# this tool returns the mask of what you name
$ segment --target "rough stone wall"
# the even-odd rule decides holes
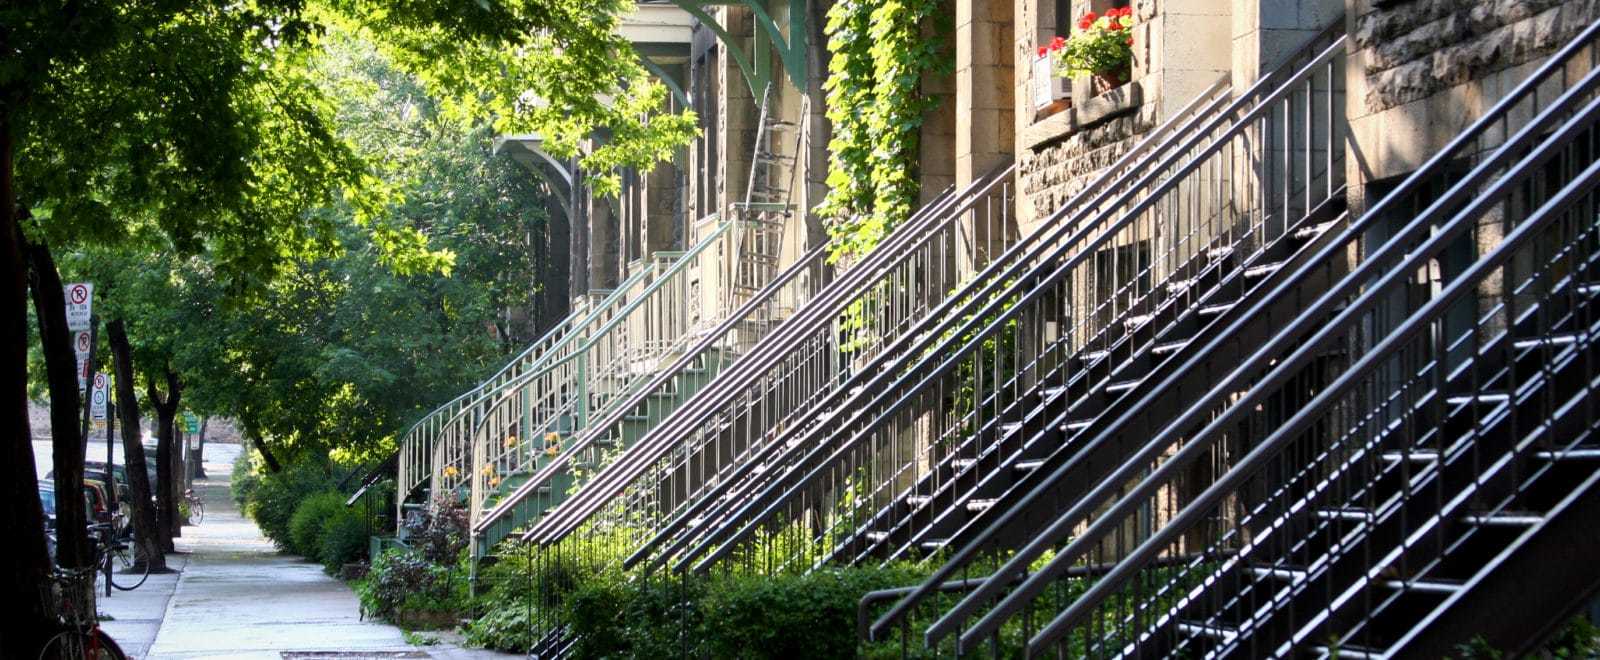
[[[1600,3],[1593,0],[1490,0],[1476,3],[1457,0],[1417,0],[1376,8],[1368,2],[1358,2],[1350,34],[1364,61],[1367,86],[1363,100],[1368,110],[1376,112],[1428,97],[1444,90],[1547,55],[1576,35],[1600,14]]]
[[[1156,125],[1156,105],[1146,103],[1136,111],[1071,135],[1065,139],[1039,148],[1022,150],[1019,172],[1021,192],[1039,216],[1024,229],[1024,234],[1032,230],[1052,212],[1064,204],[1074,195],[1083,190],[1099,171],[1116,161],[1146,132]]]

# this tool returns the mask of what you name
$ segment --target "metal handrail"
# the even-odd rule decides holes
[[[1231,376],[1216,385],[1113,473],[1006,563],[1001,572],[1023,566],[1069,532],[1174,441],[1180,432],[1208,416],[1215,406],[1207,404],[1238,390],[1246,375],[1257,372],[1305,332],[1318,325],[1326,313],[1349,296],[1358,281],[1353,274],[1325,293],[1235,370]],[[1457,152],[1491,127],[1525,97],[1534,93],[1544,78],[1560,70],[1560,62],[1597,34],[1596,24],[1517,87],[1369,211],[1343,231],[1182,365],[1175,374],[1199,368],[1252,318],[1292,293],[1311,273],[1358,241],[1395,202],[1416,190],[1456,157]],[[996,533],[1079,467],[1075,460],[1061,466],[985,531],[975,542],[961,549],[931,579],[938,579],[971,560],[989,534]],[[1485,166],[1502,166],[1514,153],[1510,148],[1524,146],[1534,138],[1531,124],[1495,151],[1475,173],[1459,182],[1411,225],[1438,217],[1449,203],[1459,203],[1471,187],[1493,172]],[[1088,443],[1079,457],[1104,444],[1137,421],[1142,411],[1153,405],[1176,380],[1176,374],[1162,382]],[[979,588],[927,630],[930,644],[950,633],[975,608],[994,597],[1002,587]],[[1592,73],[1548,108],[1556,111],[1569,105],[1599,82]],[[1363,262],[1361,273],[1379,269],[1398,248],[1392,242]],[[1194,453],[1190,452],[1168,459],[1162,469]],[[1236,404],[1229,411],[1244,411],[1245,404]],[[993,621],[981,623],[987,631]]]
[[[832,402],[837,407],[839,396],[873,390],[864,380],[882,373],[882,369],[906,353],[908,343],[924,347],[931,338],[940,336],[952,320],[962,318],[962,308],[971,306],[973,301],[991,299],[1001,284],[1022,279],[1020,273],[1031,260],[1039,259],[1067,236],[1067,246],[1083,234],[1077,224],[1116,190],[1143,173],[1132,169],[1132,165],[1153,154],[1164,154],[1180,148],[1176,145],[1208,117],[1212,116],[1225,101],[1226,77],[1223,77],[1166,122],[1152,130],[1132,148],[1085,187],[1083,192],[1049,216],[1042,225],[1051,229],[1038,231],[1011,245],[955,294],[946,298],[937,309],[925,315],[919,327],[905,333],[853,379],[849,387],[839,389]],[[774,441],[768,454],[752,457],[751,462],[768,460],[771,451],[779,451],[786,443]],[[728,501],[753,502],[751,497],[738,497]],[[803,440],[793,444],[799,448],[809,444]],[[674,551],[688,541],[679,540]],[[922,326],[935,325],[931,330]]]
[[[597,433],[618,423],[653,393],[694,363],[698,356],[723,341],[723,337],[779,291],[806,270],[815,266],[827,253],[827,243],[813,249],[778,275],[759,292],[703,336],[698,343],[681,355],[675,363],[663,370],[658,370],[651,380],[613,407],[598,420],[582,430],[569,447],[543,466],[526,482],[502,499],[473,526],[473,533],[480,534],[518,503],[569,465],[577,453],[589,449]]]
[[[544,371],[543,365],[553,359],[583,335],[583,330],[603,318],[612,307],[626,299],[630,291],[648,277],[651,269],[641,268],[608,293],[585,314],[583,320],[570,332],[566,333],[535,360],[510,380],[497,385],[476,399],[472,405],[464,407],[441,424],[441,430],[461,424],[467,415],[476,413],[479,405],[492,400],[507,390],[520,386]],[[431,477],[437,480],[443,469],[441,457],[435,455]],[[427,450],[434,454],[442,453],[446,448],[436,442]],[[463,470],[461,474],[470,479],[470,470]],[[475,427],[467,429],[468,438],[475,429]],[[470,450],[464,456],[470,460]]]
[[[1490,272],[1503,266],[1513,255],[1600,184],[1600,162],[1594,162],[1525,221],[1517,225],[1491,252],[1478,260],[1383,339],[1206,490],[1029,641],[1030,653],[1053,640],[1161,551],[1161,546],[1192,527],[1197,519],[1277,453],[1312,421],[1397,351],[1441,317],[1451,305],[1473,290]],[[1391,269],[1372,269],[1387,274],[1287,358],[1282,361],[1243,396],[1241,403],[1207,426],[1189,447],[1204,446],[1237,411],[1262,400],[1314,356],[1338,332],[1348,330],[1379,296],[1442,251],[1450,240],[1457,238],[1492,204],[1515,192],[1514,187],[1533,175],[1536,167],[1543,164],[1579,132],[1591,129],[1600,119],[1599,98],[1558,133],[1547,138],[1536,151],[1516,164],[1512,171],[1460,211]],[[1021,600],[1040,591],[1046,575],[1067,569],[1079,547],[1098,538],[1100,522],[1118,520],[1120,502],[1088,531],[992,610],[992,617],[1021,607]],[[1381,256],[1368,263],[1381,262],[1431,228],[1419,218],[1380,248]],[[1123,501],[1148,495],[1182,465],[1176,457],[1145,479]],[[994,625],[982,622],[962,635],[965,642],[969,635],[974,643]],[[1371,277],[1374,272],[1351,273],[1348,279]],[[1534,121],[1528,128],[1541,127]]]
[[[1208,135],[1234,111],[1252,99],[1262,83],[1236,98],[1227,111],[1220,113],[1154,167],[1145,169],[1139,183],[1129,186],[1108,205],[1088,204],[1083,213],[1102,208],[1109,210],[1096,215],[1089,224],[1077,230],[1054,254],[1074,253],[1058,266],[1045,259],[1020,277],[995,279],[991,287],[1011,282],[1002,292],[972,301],[967,310],[982,302],[981,308],[946,316],[937,328],[925,334],[912,354],[922,356],[912,367],[883,374],[879,381],[894,377],[894,383],[862,389],[873,396],[866,404],[849,406],[856,411],[840,428],[862,429],[838,445],[841,452],[872,431],[886,425],[932,382],[954,370],[960,360],[975,353],[1050,285],[1056,282],[1123,230],[1194,169],[1285,88],[1309,74],[1315,65],[1307,65],[1306,69],[1276,89],[1206,149],[1190,159],[1141,200],[1133,200],[1142,189]],[[770,494],[788,480],[794,484],[776,498],[765,495],[742,498],[746,504],[730,517],[746,522],[730,536],[707,535],[673,568],[683,570],[701,554],[707,555],[692,567],[702,572],[732,551],[738,542],[750,536],[822,468],[810,469],[798,479],[789,478],[807,465],[824,465],[838,454],[827,450],[835,444],[813,443],[822,430],[817,430],[798,444],[814,447],[798,466],[786,471],[765,493]],[[1108,227],[1103,226],[1116,210],[1132,201],[1132,206]],[[1329,58],[1344,45],[1341,38],[1323,54]],[[893,404],[883,405],[893,392],[905,392]],[[861,421],[868,411],[879,411],[874,418],[862,426]],[[975,325],[993,315],[994,319],[980,330]],[[760,512],[748,513],[758,502],[766,505]],[[906,385],[908,379],[918,378],[916,385]],[[963,317],[969,319],[956,328],[955,323]],[[953,345],[966,341],[959,349]]]
[[[672,259],[668,267],[654,276],[648,285],[605,320],[593,332],[573,334],[574,340],[580,342],[575,348],[549,362],[539,369],[532,370],[510,389],[514,391],[577,360],[589,360],[597,342],[607,337],[636,311],[663,292],[673,283],[713,245],[727,236],[736,222],[722,222],[685,253],[657,253]],[[558,418],[566,412],[583,408],[589,395],[582,380],[584,376],[584,362],[577,366],[579,382],[576,388],[557,409],[543,419],[531,420],[534,428],[542,427],[548,419]],[[486,456],[476,455],[473,461],[470,517],[475,527],[482,515],[481,502],[486,498],[484,478],[479,469],[485,462]],[[497,409],[513,401],[515,397],[505,397],[495,402],[474,426],[469,436],[475,454],[481,454],[487,440],[486,434]],[[519,446],[530,437],[525,431],[518,442]],[[641,269],[641,274],[656,270],[647,266]]]
[[[716,412],[723,399],[747,387],[760,375],[759,366],[785,354],[792,348],[791,341],[831,318],[827,313],[839,306],[841,298],[856,290],[869,276],[878,273],[891,256],[898,256],[912,243],[926,237],[925,227],[943,216],[943,210],[963,196],[946,191],[934,203],[924,207],[907,222],[890,234],[879,248],[868,255],[864,261],[834,280],[776,332],[760,342],[742,362],[746,367],[739,367],[715,381],[688,405],[682,407],[637,445],[637,449],[590,482],[601,492],[612,490],[618,482],[628,482],[666,450],[677,435],[703,422],[705,417]],[[525,538],[546,542],[571,532],[586,517],[593,514],[605,501],[600,498],[588,498],[581,492],[572,505],[536,525]],[[993,178],[985,178],[970,184],[969,189],[986,184]],[[562,525],[552,531],[552,525]]]
[[[933,240],[937,232],[932,228],[956,219],[971,210],[978,201],[1008,181],[1015,166],[1009,164],[992,171],[971,184],[962,193],[950,199],[947,206],[925,215],[920,221],[927,225],[919,231],[906,231],[904,241],[895,246],[884,245],[869,254],[867,260],[848,271],[846,276],[855,275],[855,279],[836,288],[837,293],[820,306],[813,306],[815,313],[805,324],[791,324],[796,330],[771,348],[772,357],[786,356],[795,345],[808,339],[825,325],[832,324],[847,305],[873,286],[868,283],[889,274]],[[623,562],[625,566],[632,566],[661,541],[688,521],[700,506],[715,499],[731,482],[724,481],[717,484],[680,512],[654,537]],[[848,379],[829,388],[823,400],[810,402],[800,415],[809,416],[828,406],[895,350],[906,335],[902,332],[893,343],[880,348],[869,363],[856,369]],[[752,373],[732,390],[739,393],[765,372]],[[779,445],[775,440],[763,446],[770,449]],[[758,455],[738,464],[759,460]]]

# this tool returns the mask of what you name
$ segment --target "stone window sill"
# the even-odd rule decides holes
[[[1025,148],[1033,149],[1050,142],[1065,138],[1083,130],[1091,128],[1108,120],[1134,111],[1142,103],[1142,89],[1139,82],[1133,81],[1107,91],[1069,109],[1041,118],[1023,130],[1023,143]]]

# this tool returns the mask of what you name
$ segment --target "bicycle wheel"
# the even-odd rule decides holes
[[[136,542],[116,547],[110,554],[107,561],[111,563],[111,584],[119,590],[128,591],[134,589],[142,585],[148,577],[150,569],[149,562],[144,560],[144,552]]]
[[[116,642],[102,630],[95,628],[87,633],[75,630],[64,631],[51,638],[41,650],[39,660],[127,660],[127,656]]]
[[[190,501],[190,522],[194,525],[199,525],[202,521],[204,517],[204,508],[202,503],[197,496]]]

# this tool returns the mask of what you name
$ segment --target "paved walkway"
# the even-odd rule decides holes
[[[359,619],[358,599],[348,586],[323,574],[321,567],[278,552],[253,523],[238,513],[228,492],[228,477],[236,446],[207,446],[207,470],[212,479],[195,484],[207,507],[202,525],[186,528],[176,544],[180,554],[168,560],[183,568],[180,575],[152,576],[147,584],[134,592],[118,593],[102,602],[102,610],[115,618],[104,626],[132,656],[154,658],[394,658],[509,657],[496,654],[444,646],[417,647],[407,643],[398,627]]]

